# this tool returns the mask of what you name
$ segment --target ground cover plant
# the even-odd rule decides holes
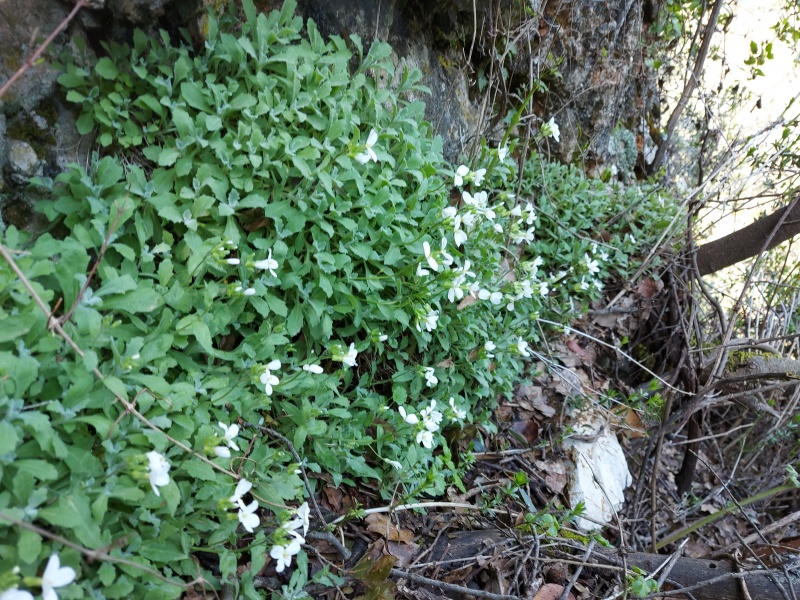
[[[388,45],[377,42],[366,52],[357,38],[323,40],[313,24],[295,17],[292,1],[267,17],[245,0],[241,30],[222,31],[212,17],[201,49],[135,33],[132,47],[112,44],[97,63],[68,62],[59,81],[80,110],[79,131],[96,133],[101,150],[86,168],[75,164],[54,180],[37,179],[50,231],[33,236],[9,227],[3,234],[0,274],[0,512],[11,523],[0,546],[0,587],[70,596],[175,598],[193,580],[217,590],[226,581],[245,597],[261,598],[254,581],[270,557],[280,573],[301,565],[286,595],[306,584],[307,564],[302,547],[309,529],[317,475],[337,486],[373,480],[387,501],[406,502],[459,484],[469,456],[456,465],[448,437],[473,423],[479,437],[492,429],[488,417],[498,396],[510,394],[536,349],[553,330],[536,319],[564,323],[600,296],[605,275],[629,272],[629,256],[658,235],[659,195],[653,190],[588,181],[579,171],[529,158],[521,173],[513,159],[514,141],[483,149],[468,165],[448,165],[424,116],[417,71],[394,65]],[[329,583],[336,575],[325,570],[315,580]],[[541,135],[559,135],[552,120]]]

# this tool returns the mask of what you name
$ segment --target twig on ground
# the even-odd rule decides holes
[[[497,594],[481,590],[476,590],[463,586],[442,582],[424,577],[398,569],[392,568],[389,576],[399,579],[405,579],[420,584],[433,586],[447,592],[452,592],[461,594],[470,595],[476,598],[484,598],[488,600],[523,600],[518,596],[514,596],[502,594]]]
[[[580,576],[584,567],[587,565],[596,544],[596,540],[592,539],[589,544],[583,557],[581,564],[576,569],[568,583],[564,588],[559,600],[567,600],[568,595]]]
[[[351,556],[351,552],[345,547],[339,541],[331,532],[325,531],[322,532],[310,531],[305,535],[306,539],[318,540],[325,541],[333,545],[345,561],[349,560]]]

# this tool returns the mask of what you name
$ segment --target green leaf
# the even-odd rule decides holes
[[[158,165],[163,167],[172,166],[181,155],[180,151],[173,147],[174,148],[162,148],[159,154],[158,159]]]
[[[214,469],[208,464],[195,459],[191,459],[182,463],[183,470],[191,477],[205,481],[216,481],[216,477]]]
[[[17,543],[18,555],[20,559],[25,563],[30,564],[37,560],[41,552],[42,542],[40,535],[27,529],[21,529]]]
[[[72,529],[80,543],[91,549],[96,549],[103,545],[99,527],[92,517],[90,510],[90,503],[87,497],[76,492],[65,495],[61,495],[55,505],[39,510],[38,514],[39,518],[55,526]]]
[[[288,309],[285,303],[279,298],[268,293],[265,297],[265,299],[268,304],[271,311],[279,316],[284,317],[288,316]]]
[[[146,283],[140,282],[136,289],[114,297],[109,299],[104,299],[103,307],[107,309],[118,310],[130,313],[151,313],[161,306],[164,302],[163,296],[154,290],[151,283]]]
[[[15,427],[10,423],[6,421],[0,421],[0,455],[9,453],[16,449],[19,439]]]
[[[290,313],[286,322],[287,333],[292,337],[298,334],[301,328],[302,328],[303,320],[302,312],[300,303],[296,303]]]
[[[120,73],[117,67],[111,59],[107,57],[103,57],[96,63],[95,69],[98,74],[105,79],[110,80],[114,80],[119,77]]]
[[[54,466],[45,460],[31,459],[18,459],[12,464],[19,470],[27,473],[33,476],[40,481],[51,481],[58,478],[58,471]]]

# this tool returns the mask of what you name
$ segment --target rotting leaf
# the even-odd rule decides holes
[[[527,410],[535,410],[542,414],[545,418],[549,418],[555,416],[556,410],[549,405],[543,393],[543,389],[538,386],[520,386],[517,391],[517,400],[521,407]]]
[[[395,556],[382,554],[383,541],[379,540],[371,549],[369,553],[365,554],[351,571],[352,575],[364,584],[367,590],[364,596],[365,600],[390,600],[394,599],[393,584],[387,580],[389,575],[397,560]]]
[[[637,287],[637,292],[644,298],[648,299],[653,297],[663,289],[664,285],[663,281],[655,281],[652,277],[647,277],[640,282]]]
[[[411,543],[414,538],[414,534],[410,530],[398,528],[391,520],[387,514],[383,513],[374,513],[367,516],[365,520],[368,524],[367,530],[374,533],[384,536],[388,541],[398,541],[406,543]]]

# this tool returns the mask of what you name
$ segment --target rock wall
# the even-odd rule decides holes
[[[298,0],[298,13],[315,21],[323,34],[360,35],[366,48],[375,38],[391,43],[399,73],[404,65],[420,68],[429,89],[427,118],[443,138],[446,157],[455,161],[475,151],[483,137],[496,144],[506,129],[504,117],[517,108],[533,81],[547,88],[534,95],[530,110],[514,134],[525,140],[552,116],[561,128],[560,142],[549,140],[538,150],[566,162],[581,161],[591,170],[599,164],[627,170],[648,151],[648,128],[657,118],[658,97],[644,59],[648,4],[642,0],[439,0]],[[58,59],[61,53],[101,55],[103,39],[128,40],[134,25],[153,32],[162,27],[173,33],[186,26],[199,41],[205,7],[201,0],[106,0],[106,6],[88,5],[0,101],[0,230],[9,222],[21,227],[32,226],[34,199],[25,188],[30,176],[55,176],[68,162],[85,162],[93,149],[92,140],[79,137],[74,126],[74,107],[66,105],[55,81],[59,74]],[[1,85],[11,76],[70,12],[72,5],[55,0],[0,0]],[[279,7],[283,0],[258,0],[257,6],[266,11]],[[224,9],[227,0],[220,0],[212,5]],[[635,155],[630,151],[635,138]]]

